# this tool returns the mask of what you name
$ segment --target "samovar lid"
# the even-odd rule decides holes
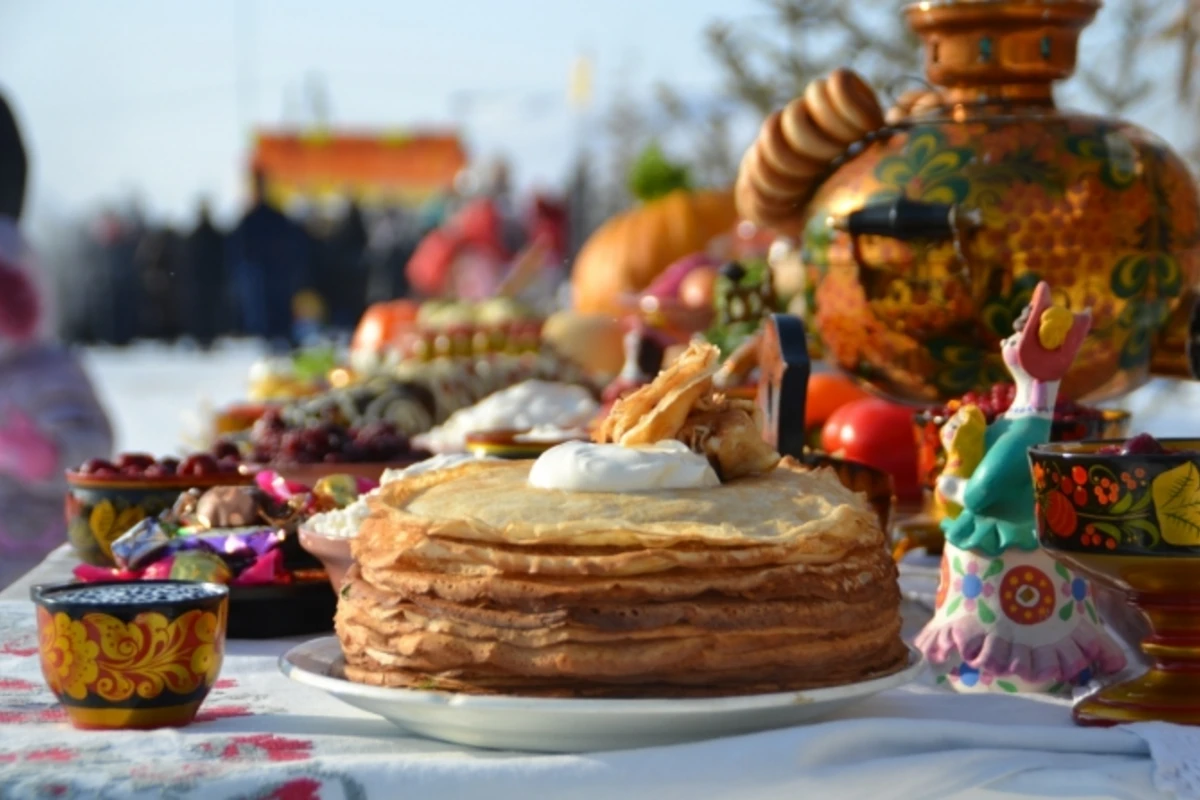
[[[930,82],[946,88],[951,100],[961,102],[990,98],[1052,102],[1051,83],[1069,77],[1075,69],[1079,36],[1101,7],[1099,0],[924,0],[904,8],[910,26],[924,41],[926,74]]]

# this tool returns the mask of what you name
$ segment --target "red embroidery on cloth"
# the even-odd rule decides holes
[[[18,761],[31,762],[41,762],[64,763],[74,761],[78,756],[77,751],[67,748],[55,747],[34,750],[24,753],[0,753],[0,763],[14,763]]]
[[[198,744],[198,749],[207,756],[228,760],[267,761],[278,762],[308,760],[311,756],[313,742],[268,734],[258,734],[245,736],[237,736],[225,741],[220,740]]]
[[[298,778],[280,785],[268,794],[264,796],[264,800],[320,800],[321,781],[310,778]]]
[[[0,724],[53,724],[67,721],[66,711],[61,707],[57,706],[26,710],[0,710]]]
[[[236,680],[231,678],[223,678],[216,681],[214,685],[214,690],[223,690],[237,688],[238,684]]]
[[[32,682],[14,678],[0,678],[0,691],[17,691],[24,692],[35,691],[39,688],[38,685]]]
[[[39,652],[36,644],[30,647],[21,647],[12,642],[5,642],[0,648],[0,655],[9,655],[21,657],[30,657],[35,655]]]
[[[202,707],[197,714],[195,720],[197,722],[205,722],[223,719],[247,716],[251,716],[255,713],[247,706],[234,705],[236,706],[224,706]]]

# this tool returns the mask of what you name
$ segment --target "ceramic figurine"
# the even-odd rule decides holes
[[[1032,301],[1014,324],[1015,334],[1001,342],[1002,357],[1018,388],[1011,408],[983,432],[983,456],[969,476],[962,462],[939,477],[937,491],[947,508],[962,507],[958,515],[941,523],[946,535],[934,618],[916,640],[940,681],[961,692],[989,691],[1066,693],[1096,675],[1117,672],[1126,666],[1123,651],[1106,633],[1097,616],[1089,581],[1058,563],[1038,546],[1035,528],[1034,492],[1027,454],[1030,447],[1047,442],[1058,389],[1091,325],[1090,313],[1075,314],[1052,304],[1049,286],[1042,281],[1034,291]],[[969,426],[961,426],[953,438],[956,448],[968,453],[979,445],[961,440],[970,436]]]

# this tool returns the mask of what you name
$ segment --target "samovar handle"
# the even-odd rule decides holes
[[[807,390],[811,368],[804,322],[798,317],[786,314],[772,314],[764,320],[763,331],[759,354],[760,375],[757,394],[757,402],[763,415],[764,438],[782,455],[803,460],[806,441],[805,420]]]
[[[956,204],[926,203],[901,196],[890,202],[869,205],[845,215],[832,217],[827,221],[830,227],[848,234],[851,239],[851,251],[858,267],[864,266],[858,243],[858,236],[871,235],[891,238],[902,241],[929,240],[951,240],[958,260],[965,275],[969,274],[969,264],[963,243],[964,230],[980,227],[983,217],[977,210],[964,208]]]

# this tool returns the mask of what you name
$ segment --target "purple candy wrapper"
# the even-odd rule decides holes
[[[191,534],[178,537],[172,544],[171,550],[175,553],[198,551],[208,552],[218,556],[228,563],[236,574],[250,567],[260,558],[276,549],[284,539],[285,533],[277,529],[247,528]]]

